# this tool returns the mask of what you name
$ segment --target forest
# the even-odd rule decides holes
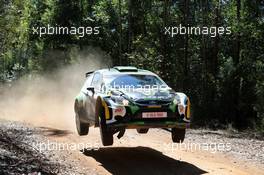
[[[51,72],[63,66],[77,63],[75,53],[89,46],[101,49],[111,57],[112,65],[128,65],[153,71],[163,78],[175,91],[182,91],[189,95],[192,105],[192,111],[193,121],[196,126],[206,126],[220,128],[230,125],[235,128],[242,129],[252,128],[264,132],[264,0],[258,0],[129,0],[0,0],[0,87],[7,83],[12,84],[22,77],[37,74]],[[218,34],[213,37],[209,35],[184,34],[171,36],[165,34],[165,27],[180,26],[222,27],[230,29],[230,34]],[[37,34],[32,30],[42,26],[85,27],[90,27],[89,29],[96,29],[97,33],[81,36],[76,34],[42,35]]]

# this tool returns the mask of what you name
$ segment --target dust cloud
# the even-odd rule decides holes
[[[85,72],[96,70],[100,68],[104,68],[111,64],[109,56],[105,56],[103,52],[97,49],[91,49],[91,48],[84,51],[80,51],[77,56],[78,58],[74,64],[60,68],[54,72],[47,74],[31,77],[28,75],[22,78],[11,86],[0,89],[0,118],[8,120],[20,121],[38,126],[58,128],[59,129],[66,129],[75,131],[75,125],[74,110],[73,106],[75,97],[79,92],[85,80]]]

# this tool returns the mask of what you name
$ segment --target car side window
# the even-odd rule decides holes
[[[95,73],[95,74],[92,81],[91,86],[95,88],[96,91],[99,91],[100,89],[100,85],[102,81],[102,75],[99,73]]]
[[[87,91],[87,87],[90,87],[91,85],[91,84],[94,74],[92,74],[87,77],[85,82],[82,88],[82,92],[87,93],[88,89]]]

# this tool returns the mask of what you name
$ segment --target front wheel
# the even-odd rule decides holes
[[[113,145],[113,134],[107,127],[104,121],[103,120],[99,121],[100,123],[100,131],[101,139],[103,146],[108,146]]]
[[[113,132],[108,128],[107,127],[104,113],[103,106],[100,106],[99,109],[99,117],[98,115],[99,121],[100,133],[101,139],[103,146],[108,146],[113,145]]]
[[[76,125],[77,131],[77,133],[81,136],[87,135],[89,131],[89,125],[88,123],[84,123],[80,121],[80,117],[79,117],[78,113],[76,113],[75,118]]]
[[[183,142],[185,137],[186,129],[174,128],[172,128],[171,133],[172,137],[172,141],[176,143],[181,143]]]

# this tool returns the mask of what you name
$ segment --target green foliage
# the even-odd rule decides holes
[[[262,1],[239,0],[233,1],[222,1],[214,0],[210,1],[168,0],[163,1],[157,0],[115,0],[111,1],[105,0],[94,0],[90,1],[82,0],[73,1],[69,0],[34,0],[12,1],[0,2],[0,81],[5,81],[11,79],[17,79],[24,74],[45,71],[50,71],[64,65],[73,63],[75,59],[72,55],[73,50],[80,50],[88,46],[100,47],[110,55],[114,65],[132,65],[154,71],[160,75],[172,87],[178,91],[183,91],[190,96],[192,102],[194,122],[201,125],[218,122],[225,124],[230,123],[235,126],[243,128],[257,124],[264,129],[264,67],[264,5]],[[59,25],[67,27],[74,26],[100,26],[100,34],[96,36],[86,36],[82,38],[74,35],[47,35],[40,37],[32,34],[32,27],[41,26],[46,26],[49,24],[53,26]],[[193,26],[223,26],[232,28],[232,34],[213,37],[202,35],[178,35],[173,38],[164,34],[164,26],[179,26],[179,24]]]

